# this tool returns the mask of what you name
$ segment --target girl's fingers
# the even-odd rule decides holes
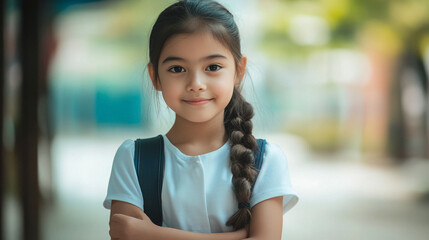
[[[127,216],[128,218],[128,216],[118,213],[114,214],[113,215],[111,218],[112,223],[113,222],[117,222],[122,220],[126,218]]]
[[[111,222],[121,222],[125,221],[136,218],[134,217],[118,213],[114,214],[113,215],[111,218]],[[145,218],[149,218],[146,215],[146,214],[143,213]]]
[[[137,214],[140,216],[131,216],[118,213],[114,214],[113,213],[112,220],[113,218],[117,221],[120,221],[136,219],[145,220],[151,221],[149,217],[142,211],[141,211]]]
[[[117,226],[114,225],[110,227],[109,234],[112,239],[112,240],[115,239],[119,239],[120,236]]]
[[[111,238],[111,240],[115,240],[120,238],[119,237],[115,232],[116,231],[109,230],[109,235]]]
[[[109,223],[110,231],[109,229],[109,234],[112,239],[112,240],[117,239],[119,239],[121,235],[121,231],[123,231],[124,226],[124,222],[127,216],[122,214],[114,214],[111,218]]]
[[[142,214],[143,218],[143,220],[141,219],[126,215],[117,213],[111,216],[109,224],[110,228],[109,234],[112,239],[112,240],[117,239],[123,239],[124,237],[128,239],[127,236],[137,236],[136,233],[140,229],[141,229],[143,225],[147,229],[152,223],[145,213]]]

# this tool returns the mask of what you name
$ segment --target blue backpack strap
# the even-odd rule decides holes
[[[254,156],[255,164],[255,168],[258,170],[260,170],[262,166],[263,161],[263,157],[265,150],[266,140],[264,139],[257,139],[258,146],[258,150],[255,152]]]
[[[155,225],[162,226],[163,221],[162,216],[162,209],[161,194],[164,172],[164,144],[162,134],[155,137],[144,139],[137,139],[135,142],[135,153],[134,162],[137,175],[143,197],[144,203],[143,210]]]

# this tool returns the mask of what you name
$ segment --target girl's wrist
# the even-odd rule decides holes
[[[248,237],[248,231],[247,227],[240,229],[235,231],[234,234],[234,238],[237,239],[244,239]]]

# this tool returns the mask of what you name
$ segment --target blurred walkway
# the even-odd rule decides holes
[[[306,150],[305,144],[292,137],[286,136],[273,136],[268,139],[279,144],[285,151],[289,161],[293,184],[300,197],[299,203],[285,215],[284,239],[303,240],[325,239],[356,240],[404,239],[425,240],[429,234],[427,227],[429,220],[429,203],[416,200],[419,185],[428,183],[426,176],[412,177],[429,171],[428,161],[414,168],[414,165],[404,166],[400,168],[367,166],[357,162],[330,156],[314,156]],[[106,191],[112,160],[116,149],[123,140],[122,136],[137,137],[127,133],[99,136],[61,136],[56,139],[54,146],[54,156],[56,160],[54,167],[56,183],[58,190],[58,205],[46,210],[44,217],[44,239],[50,240],[87,239],[108,239],[108,223],[109,211],[103,208],[102,204]]]

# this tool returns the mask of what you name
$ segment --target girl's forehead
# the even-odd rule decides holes
[[[177,34],[170,37],[165,43],[161,52],[160,60],[166,57],[171,55],[175,56],[179,56],[183,58],[196,59],[206,56],[214,54],[220,54],[224,55],[229,58],[233,59],[231,51],[221,42],[216,38],[213,35],[210,31],[202,31],[204,32],[187,33],[181,34]]]

